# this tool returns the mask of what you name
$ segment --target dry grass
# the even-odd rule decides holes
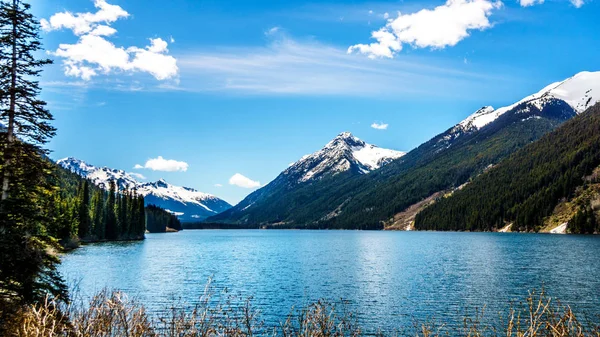
[[[354,315],[346,310],[338,310],[331,303],[319,301],[299,310],[292,310],[287,319],[275,327],[266,327],[260,319],[260,313],[252,305],[251,299],[244,301],[242,305],[232,305],[239,302],[214,300],[209,286],[196,306],[187,311],[183,305],[176,305],[170,308],[169,313],[153,320],[146,312],[143,306],[119,292],[102,291],[85,304],[65,306],[51,300],[25,309],[13,320],[9,336],[22,337],[52,337],[56,336],[91,337],[146,337],[218,337],[222,336],[243,337],[261,336],[286,337],[323,337],[362,336],[363,332],[359,326]],[[420,337],[462,336],[467,337],[600,337],[599,325],[588,322],[582,323],[575,315],[570,307],[552,299],[543,292],[539,293],[532,292],[523,304],[509,310],[506,317],[499,317],[496,326],[483,325],[483,311],[477,312],[476,316],[464,318],[461,327],[451,329],[442,324],[417,323],[405,332],[392,334]]]

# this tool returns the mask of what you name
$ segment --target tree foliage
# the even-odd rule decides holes
[[[559,129],[517,152],[488,172],[478,177],[470,184],[450,197],[442,199],[416,216],[416,228],[421,229],[486,231],[501,228],[507,223],[513,223],[512,230],[529,231],[537,231],[542,227],[544,218],[552,213],[556,205],[564,198],[569,199],[573,196],[577,188],[585,183],[584,177],[591,174],[600,163],[600,105],[597,104],[581,115],[574,118],[563,125]],[[572,232],[591,232],[596,226],[592,220],[593,212],[586,205],[574,217]]]
[[[33,303],[40,300],[47,294],[66,297],[66,288],[55,268],[59,260],[55,253],[58,243],[46,230],[52,225],[51,210],[45,207],[52,195],[52,190],[47,181],[51,168],[45,157],[47,152],[42,146],[56,131],[49,123],[52,119],[45,102],[39,99],[40,89],[37,79],[44,65],[49,64],[49,60],[36,58],[41,48],[38,22],[30,12],[30,5],[19,0],[0,1],[0,119],[3,124],[1,136],[0,175],[2,180],[0,206],[0,327],[7,309],[19,304]]]
[[[179,220],[176,215],[172,214],[161,208],[157,206],[153,205],[148,205],[146,208],[146,224],[147,230],[151,233],[162,233],[167,231],[167,227],[176,230],[182,230],[182,226]]]

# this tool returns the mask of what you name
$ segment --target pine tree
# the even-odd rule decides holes
[[[104,193],[102,190],[98,189],[94,194],[92,198],[92,204],[91,217],[93,224],[93,232],[97,240],[101,240],[105,238],[104,208]]]
[[[90,212],[90,200],[89,181],[85,180],[81,189],[79,197],[80,202],[79,207],[78,217],[79,221],[78,236],[83,239],[88,237],[90,234],[91,225]]]
[[[104,208],[105,216],[105,225],[106,227],[105,238],[109,240],[115,240],[118,238],[117,227],[117,219],[115,214],[116,202],[116,189],[115,182],[111,180],[107,200]]]
[[[0,1],[0,89],[2,93],[2,119],[6,122],[7,136],[3,155],[2,190],[1,201],[8,199],[10,191],[10,180],[16,165],[14,155],[14,147],[18,137],[33,144],[42,145],[55,134],[55,128],[48,123],[54,118],[46,108],[46,103],[38,98],[41,90],[35,78],[40,76],[42,67],[53,62],[47,59],[38,59],[34,56],[41,48],[38,22],[29,11],[31,6],[19,0]]]
[[[122,225],[121,232],[124,237],[130,238],[130,228],[129,218],[130,218],[128,206],[129,202],[129,200],[131,197],[128,190],[125,190],[123,193],[122,203],[121,205],[122,221]]]
[[[41,147],[55,134],[55,129],[48,123],[53,119],[44,102],[39,99],[40,89],[37,79],[41,73],[41,68],[52,61],[36,58],[40,53],[39,24],[30,12],[30,5],[19,0],[2,0],[0,4],[0,119],[6,128],[0,136],[1,145],[0,162],[1,193],[0,198],[0,295],[0,308],[4,309],[11,305],[39,301],[49,294],[66,297],[66,288],[56,269],[59,259],[51,253],[51,247],[56,247],[57,243],[45,230],[52,222],[49,212],[39,205],[45,204],[52,193],[48,182],[52,169],[46,157],[47,151]],[[7,311],[0,310],[0,316]]]
[[[145,233],[146,229],[146,216],[144,200],[143,196],[139,196],[137,202],[138,221],[137,228],[136,236],[141,237],[143,237]]]

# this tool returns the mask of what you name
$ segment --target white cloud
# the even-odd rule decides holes
[[[158,80],[164,80],[177,77],[179,71],[176,59],[168,54],[168,43],[160,38],[150,39],[150,45],[144,48],[134,47],[120,47],[106,39],[113,36],[118,32],[109,25],[121,18],[127,18],[130,14],[119,6],[107,4],[105,0],[95,0],[94,4],[99,10],[95,13],[75,13],[65,12],[54,14],[49,20],[43,19],[41,23],[43,29],[48,32],[63,29],[69,29],[80,39],[74,44],[60,43],[57,50],[48,53],[63,58],[65,75],[80,78],[87,81],[100,74],[108,74],[116,72],[142,72],[151,74]]]
[[[584,1],[582,0],[570,0],[571,4],[572,4],[577,8],[579,8],[583,6],[584,5]]]
[[[527,7],[532,6],[538,4],[543,4],[544,2],[544,0],[519,0],[519,4],[523,7]]]
[[[146,178],[145,176],[139,173],[135,173],[131,172],[132,173],[127,173],[130,175],[136,178],[141,180],[145,180]]]
[[[369,44],[358,44],[348,48],[348,53],[357,52],[368,55],[371,59],[382,57],[391,58],[402,49],[402,44],[408,44],[416,48],[429,48],[439,49],[455,45],[469,35],[471,30],[484,30],[492,26],[489,17],[494,10],[502,7],[502,2],[489,0],[447,0],[446,4],[430,9],[423,9],[417,12],[409,14],[398,13],[398,18],[389,20],[385,27],[371,33],[376,42]]]
[[[234,174],[229,180],[229,184],[244,188],[257,188],[261,186],[260,182],[252,180],[239,173]]]
[[[181,171],[186,172],[189,166],[186,162],[180,161],[175,160],[165,159],[161,156],[157,156],[159,157],[153,159],[149,159],[144,165],[136,164],[133,169],[150,169],[154,171],[161,171],[170,172]]]
[[[373,122],[375,123],[371,124],[371,128],[379,130],[387,130],[389,124]]]
[[[223,91],[236,93],[290,95],[328,95],[379,96],[423,93],[429,95],[449,97],[464,94],[475,80],[485,83],[492,79],[499,81],[504,80],[497,76],[490,76],[482,71],[465,71],[461,65],[449,66],[447,62],[431,57],[426,59],[413,55],[406,55],[401,59],[392,59],[370,60],[358,55],[347,54],[345,49],[317,42],[313,40],[299,41],[281,34],[266,47],[236,47],[213,49],[190,53],[179,58],[178,63],[183,71],[179,86],[161,86],[165,90],[185,90],[195,92],[212,92]]]
[[[95,7],[99,9],[96,13],[77,13],[75,14],[68,12],[57,13],[48,20],[42,18],[41,23],[42,28],[46,31],[56,30],[65,28],[72,30],[74,34],[79,36],[91,32],[98,27],[101,27],[100,23],[104,23],[108,24],[116,21],[121,18],[125,18],[129,17],[129,14],[119,6],[109,4],[104,0],[95,0],[94,3]]]
[[[224,186],[221,184],[217,184],[219,183],[215,184],[214,186],[219,188]]]

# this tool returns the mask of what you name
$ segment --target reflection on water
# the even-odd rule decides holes
[[[149,234],[144,242],[96,244],[84,247],[64,256],[61,271],[70,282],[78,284],[83,295],[89,295],[105,287],[122,290],[137,298],[155,311],[162,310],[177,297],[191,304],[202,294],[207,280],[212,277],[216,290],[228,289],[235,295],[252,296],[267,323],[281,322],[291,309],[321,298],[347,301],[364,326],[392,330],[412,324],[414,319],[434,318],[445,322],[454,321],[463,314],[465,308],[480,308],[485,304],[487,313],[496,313],[507,308],[509,302],[523,299],[528,290],[544,286],[548,293],[589,314],[600,314],[600,238],[595,236],[559,236],[534,234],[335,231],[266,231],[233,230],[229,231],[188,231],[164,234]]]

